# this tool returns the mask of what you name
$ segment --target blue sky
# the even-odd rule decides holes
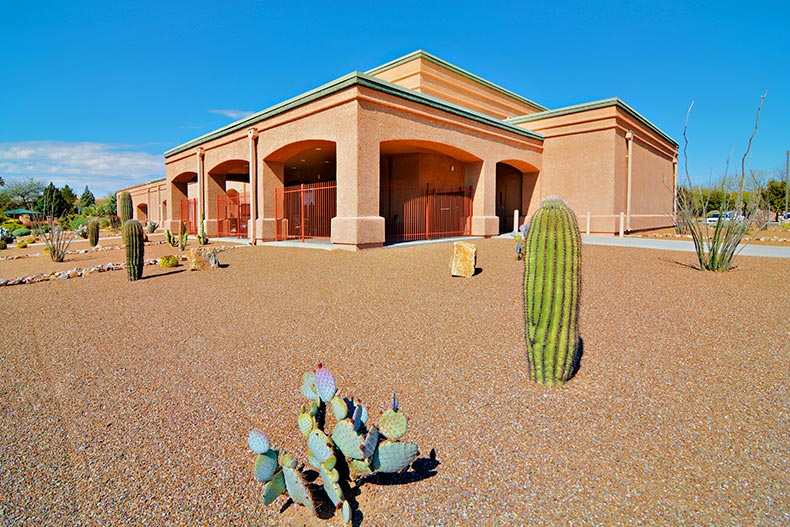
[[[0,176],[7,180],[29,176],[61,186],[68,183],[79,193],[87,183],[98,197],[120,188],[164,176],[163,152],[191,139],[353,71],[364,71],[420,48],[552,109],[617,96],[682,144],[682,131],[688,105],[695,100],[689,127],[689,168],[695,181],[723,175],[730,154],[739,167],[762,93],[768,92],[748,166],[770,173],[784,169],[785,153],[790,147],[790,12],[786,2],[612,2],[600,5],[588,2],[284,2],[227,1],[155,2],[91,2],[74,0],[36,7],[26,2],[6,3],[0,25]]]

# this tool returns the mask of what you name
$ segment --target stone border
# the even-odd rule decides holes
[[[125,269],[125,264],[108,262],[110,263],[99,265],[87,268],[76,268],[66,271],[58,271],[51,273],[40,273],[33,275],[8,279],[0,279],[0,287],[43,282],[76,278],[86,276],[98,272],[103,272],[121,270]],[[238,246],[223,246],[211,249],[218,253],[237,248]],[[161,258],[143,261],[145,266],[158,265]],[[177,255],[179,262],[187,262],[187,256],[185,255]],[[81,251],[76,254],[83,254]],[[90,252],[90,250],[85,250],[85,252]]]

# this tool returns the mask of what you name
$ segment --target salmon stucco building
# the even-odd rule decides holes
[[[667,226],[673,223],[678,143],[618,98],[614,98],[552,110],[420,50],[364,73],[355,72],[173,148],[165,153],[166,179],[127,189],[132,195],[136,217],[176,231],[183,220],[194,233],[202,212],[209,237],[235,236],[256,243],[270,240],[328,238],[334,247],[355,249],[380,246],[389,242],[467,235],[489,237],[514,230],[514,222],[529,218],[547,195],[564,198],[579,216],[581,229],[604,233],[617,233],[622,216],[627,231]]]

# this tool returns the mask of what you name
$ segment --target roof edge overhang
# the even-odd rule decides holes
[[[140,187],[144,187],[149,185],[165,183],[167,178],[162,177],[147,182],[134,185],[120,189],[115,192],[116,194],[124,191],[128,191],[132,189],[136,189]]]
[[[506,118],[505,122],[516,125],[544,119],[556,117],[614,106],[623,110],[676,148],[680,144],[619,98],[615,97],[556,109],[507,119]]]
[[[541,111],[546,111],[549,109],[516,93],[502,87],[446,61],[434,55],[423,50],[418,50],[404,56],[367,71],[368,75],[375,75],[411,61],[417,58],[421,58],[438,65],[488,88],[526,104],[531,106]]]
[[[212,140],[249,127],[273,117],[353,86],[360,86],[418,103],[510,132],[515,134],[542,142],[545,138],[540,134],[489,116],[383,80],[366,73],[353,72],[329,83],[275,105],[166,151],[163,157],[168,158],[206,143]]]

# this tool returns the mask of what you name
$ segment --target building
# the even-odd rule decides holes
[[[388,242],[462,235],[491,236],[514,230],[514,210],[528,218],[547,195],[561,196],[577,212],[582,230],[605,233],[618,232],[621,218],[627,231],[672,225],[676,179],[677,143],[620,99],[615,98],[551,110],[420,50],[364,73],[355,72],[171,149],[165,153],[166,179],[129,189],[138,219],[155,221],[175,232],[182,220],[195,233],[201,210],[205,216],[205,230],[209,237],[235,236],[255,242],[284,239],[328,238],[335,247],[355,249],[380,246]]]

